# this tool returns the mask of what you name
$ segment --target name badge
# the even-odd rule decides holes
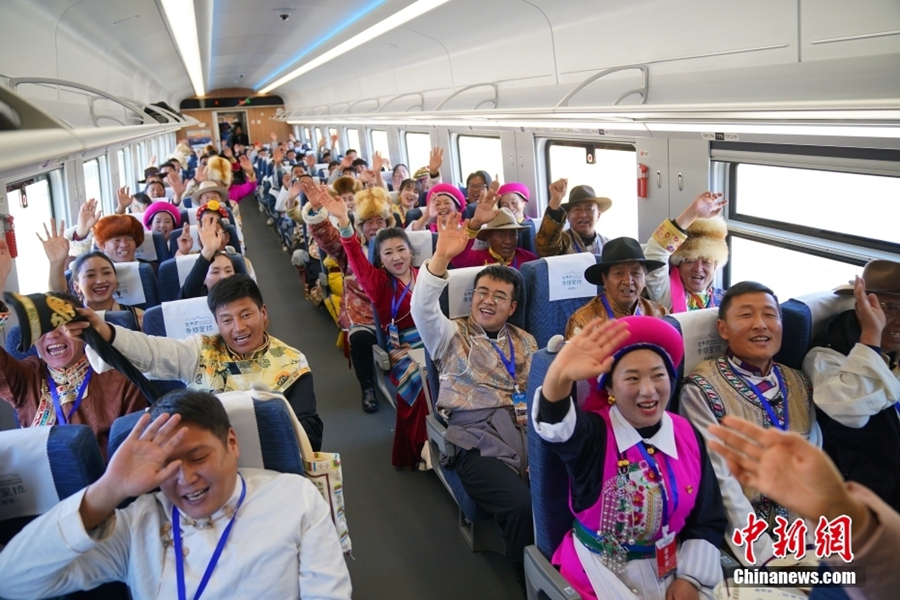
[[[656,547],[656,556],[658,571],[658,576],[660,580],[664,579],[675,571],[677,567],[677,546],[674,532],[668,532],[668,526],[663,528],[663,537],[655,543]]]
[[[513,393],[512,400],[514,406],[517,425],[523,425],[527,424],[527,412],[526,393],[518,391]]]
[[[392,347],[399,347],[400,343],[398,327],[394,323],[388,324],[388,334]]]

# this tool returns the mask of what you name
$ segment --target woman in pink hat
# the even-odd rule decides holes
[[[179,211],[176,206],[165,201],[157,201],[152,203],[142,215],[142,220],[144,228],[153,232],[163,234],[167,243],[172,231],[181,226],[181,216]]]
[[[427,209],[420,219],[410,224],[412,230],[422,230],[427,226],[433,232],[437,231],[436,224],[438,218],[453,214],[460,215],[466,206],[466,199],[457,187],[450,184],[441,183],[434,186],[429,190],[426,199]]]
[[[711,598],[712,589],[722,580],[719,547],[723,541],[727,523],[720,489],[700,433],[685,418],[666,412],[676,381],[676,367],[683,358],[683,341],[677,330],[662,319],[637,315],[607,322],[596,319],[565,344],[549,368],[531,410],[535,431],[565,463],[570,479],[570,506],[574,517],[573,526],[551,559],[566,580],[586,599],[654,600]],[[582,380],[597,382],[582,408],[572,398],[573,383]]]
[[[515,216],[518,223],[523,224],[527,221],[532,221],[524,212],[525,205],[530,201],[530,193],[528,187],[524,184],[513,182],[501,185],[497,192],[500,208],[508,208]]]

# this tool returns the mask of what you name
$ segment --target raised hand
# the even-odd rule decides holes
[[[279,165],[283,162],[284,156],[284,151],[279,147],[273,151],[273,161],[277,164],[275,165]]]
[[[318,147],[320,149],[326,146],[327,142],[324,136],[319,138]]]
[[[91,198],[82,205],[79,210],[76,227],[76,234],[79,239],[85,239],[93,227],[101,217],[102,211],[98,208],[98,204],[96,200]]]
[[[612,365],[614,351],[628,336],[627,324],[617,320],[605,320],[597,318],[587,324],[580,332],[565,343],[545,376],[542,390],[546,398],[552,402],[559,401],[569,396],[573,382],[584,380],[594,380],[604,373],[608,372]]]
[[[451,214],[438,218],[438,237],[436,245],[435,254],[445,258],[448,262],[460,254],[466,247],[469,241],[469,237],[466,229],[469,224],[468,219],[460,224],[457,214]]]
[[[430,154],[428,166],[429,174],[437,174],[442,166],[444,149],[438,147],[434,147]]]
[[[157,155],[155,154],[153,155],[152,155],[149,162],[148,167],[153,167],[156,165],[157,159]]]
[[[245,172],[249,174],[254,172],[253,166],[249,158],[245,155],[241,155],[239,159],[240,166]]]
[[[63,263],[67,260],[70,246],[69,240],[64,237],[65,223],[61,221],[57,231],[55,219],[51,218],[49,229],[45,222],[44,229],[47,239],[43,239],[36,231],[36,235],[42,244],[46,255],[51,265]]]
[[[117,190],[117,200],[118,208],[122,210],[120,214],[124,214],[126,210],[133,202],[133,198],[130,193],[130,189],[127,185]]]
[[[333,146],[337,144],[339,139],[339,135],[336,133],[330,135]]]
[[[193,248],[193,239],[190,233],[190,224],[185,222],[181,233],[177,239],[177,244],[179,252],[183,255],[187,255],[190,254]]]
[[[296,139],[293,133],[289,133],[288,138],[289,141],[293,143],[294,141],[295,143]]]
[[[351,167],[353,162],[353,158],[345,155],[342,159],[338,169],[342,171]]]
[[[315,169],[315,167],[317,163],[316,156],[313,154],[307,154],[305,157],[305,161],[309,168],[311,170]]]
[[[0,236],[0,292],[4,288],[9,275],[11,272],[13,264],[13,260],[11,256],[10,251],[4,236]]]
[[[194,179],[197,184],[202,183],[208,179],[208,168],[206,165],[202,165],[197,168],[195,174]]]
[[[234,157],[233,153],[232,148],[228,146],[224,146],[222,153],[225,157],[229,159],[233,159]]]
[[[731,471],[741,484],[754,488],[777,503],[805,518],[816,520],[823,515],[830,519],[853,510],[851,499],[845,489],[842,477],[830,459],[823,452],[795,433],[781,431],[776,428],[765,429],[733,416],[725,416],[721,425],[709,425],[709,433],[718,439],[709,441],[709,447],[724,457]],[[862,523],[854,522],[854,530],[861,527]]]
[[[167,175],[166,179],[173,191],[175,196],[179,196],[184,193],[186,187],[181,177],[180,172],[176,171],[172,171]]]
[[[856,301],[856,313],[861,329],[860,343],[880,347],[882,343],[882,335],[887,322],[886,316],[876,294],[866,294],[866,286],[865,281],[857,275],[854,286],[854,294]]]
[[[563,178],[551,183],[549,187],[550,196],[549,207],[554,210],[558,210],[560,207],[567,192],[568,180],[564,178]]]
[[[328,190],[328,186],[323,184],[317,186],[311,178],[304,177],[300,181],[301,190],[306,196],[313,209],[320,210],[324,204],[324,200],[327,195],[330,199],[331,195]]]
[[[120,503],[128,498],[139,496],[155,489],[168,479],[176,475],[181,465],[181,460],[168,461],[186,434],[187,428],[179,427],[180,415],[162,414],[151,423],[150,413],[144,413],[131,432],[112,457],[102,477],[87,489],[79,510],[84,525],[87,530],[93,529],[109,516]]]
[[[288,191],[288,199],[295,199],[299,196],[302,191],[301,180],[298,180],[291,183],[290,187]],[[308,179],[306,176],[302,179]]]
[[[376,151],[373,156],[372,161],[372,171],[377,172],[382,171],[384,164],[384,160],[380,152]]]
[[[222,246],[224,232],[218,227],[217,218],[214,214],[205,214],[197,225],[198,231],[198,237],[202,246],[201,253],[206,259],[211,261],[215,254]],[[188,238],[190,239],[190,234],[188,231]]]
[[[319,193],[317,197],[322,207],[338,220],[338,226],[343,228],[350,225],[350,221],[346,204],[342,199],[336,198],[327,192],[323,194]]]
[[[375,171],[371,169],[366,169],[361,172],[358,177],[359,181],[365,184],[374,183],[375,177]]]
[[[722,211],[727,202],[724,198],[722,193],[715,193],[707,191],[698,195],[695,199],[676,219],[676,223],[683,229],[687,229],[698,218],[711,218],[719,215]]]
[[[287,188],[290,186],[291,178],[291,173],[285,173],[282,178],[281,183],[282,183],[282,187]]]
[[[490,222],[501,210],[496,207],[497,197],[496,193],[499,188],[499,184],[495,179],[478,201],[475,211],[470,221],[469,227],[473,230],[478,230],[481,226]]]
[[[273,142],[277,143],[277,134],[273,131],[274,132],[270,132],[269,136],[272,141]],[[289,138],[290,140],[292,136],[289,136]]]
[[[399,172],[395,172],[392,177],[392,182],[393,190],[399,193],[400,189],[403,179]]]

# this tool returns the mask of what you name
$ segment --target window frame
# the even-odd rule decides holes
[[[387,144],[386,152],[381,155],[385,158],[390,156],[389,150],[390,146],[387,128],[383,129],[373,127],[371,128],[367,128],[369,147],[367,151],[369,158],[365,159],[371,162],[371,158],[377,150],[375,146],[374,135],[375,131],[385,134],[385,141]],[[357,148],[356,150],[361,154],[361,150]]]
[[[432,148],[431,136],[430,132],[418,130],[401,129],[402,136],[403,154],[403,159],[411,175],[413,174],[416,167],[414,168],[410,166],[409,145],[408,147],[407,135],[411,134],[418,135],[426,135],[429,139],[429,148]],[[426,167],[429,162],[426,161]]]
[[[495,135],[489,132],[456,132],[452,134],[451,142],[454,158],[453,164],[458,176],[459,185],[465,185],[465,179],[468,174],[463,172],[462,167],[462,154],[459,145],[460,138],[464,137],[475,138],[485,138],[497,140],[501,145],[501,165],[502,163],[502,138],[499,132]]]

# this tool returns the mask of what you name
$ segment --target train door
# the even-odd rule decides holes
[[[236,124],[240,125],[244,134],[247,135],[249,141],[249,122],[246,110],[230,110],[226,111],[213,111],[214,121],[217,125],[217,141],[220,148],[224,146],[226,141],[233,131]]]

